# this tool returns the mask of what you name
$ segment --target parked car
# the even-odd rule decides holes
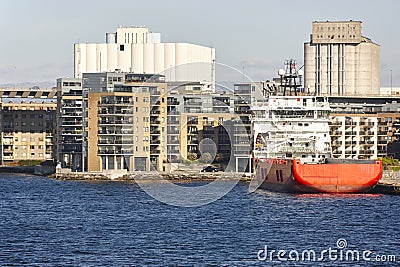
[[[202,172],[218,172],[218,168],[209,165],[209,166],[204,167],[201,171]]]

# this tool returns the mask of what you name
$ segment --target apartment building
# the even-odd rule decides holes
[[[349,158],[372,159],[385,156],[387,155],[387,145],[397,140],[396,134],[399,129],[400,114],[399,111],[400,106],[395,98],[389,99],[386,97],[372,97],[368,98],[350,97],[343,98],[339,97],[330,97],[329,99],[332,110],[331,114],[330,129],[333,156],[337,158]]]
[[[83,162],[84,170],[91,171],[114,170],[140,170],[144,171],[155,170],[162,170],[162,164],[166,161],[167,105],[167,87],[163,76],[128,73],[103,72],[105,73],[83,73]]]
[[[213,156],[223,157],[223,160],[219,158],[215,160],[228,162],[233,154],[233,132],[232,123],[237,117],[234,113],[234,96],[231,94],[178,94],[178,89],[175,93],[170,93],[168,96],[167,139],[167,157],[169,162],[178,162],[183,159],[187,159],[189,153],[193,153],[199,156],[203,153],[209,153]]]
[[[20,161],[33,162],[42,161],[53,160],[54,142],[54,132],[53,134],[56,108],[55,89],[40,89],[36,87],[35,88],[17,89],[1,89],[0,108],[0,115],[1,149],[0,162],[4,165],[15,165]]]
[[[236,169],[237,172],[251,172],[252,168],[251,147],[252,140],[251,121],[251,106],[257,102],[264,101],[264,89],[273,84],[270,82],[260,82],[256,83],[238,83],[234,85],[235,104],[234,102],[235,112],[239,117],[234,124],[234,153]]]
[[[82,171],[82,136],[83,132],[82,115],[82,79],[78,78],[61,78],[57,80],[57,127],[55,128],[56,138],[55,154],[56,156],[57,162],[60,162],[62,167],[71,169],[73,171]]]

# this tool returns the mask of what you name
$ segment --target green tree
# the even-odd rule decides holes
[[[187,159],[191,161],[194,161],[198,159],[196,158],[198,158],[196,153],[189,152],[187,156]]]
[[[382,160],[382,165],[385,166],[389,166],[398,165],[399,163],[398,159],[394,159],[390,157],[384,157],[380,159]]]

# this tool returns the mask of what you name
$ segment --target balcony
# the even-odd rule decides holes
[[[63,121],[61,124],[62,127],[79,126],[82,126],[82,121]]]
[[[127,140],[99,140],[98,144],[101,145],[133,145],[133,139]]]
[[[168,100],[167,103],[168,106],[176,106],[180,104],[179,101]]]
[[[131,104],[133,104],[133,102],[125,100],[118,100],[120,101],[115,100],[113,101],[106,101],[102,102],[99,106],[121,106],[121,105],[125,106]]]
[[[133,134],[133,130],[128,130],[130,129],[125,130],[126,129],[122,130],[106,130],[102,131],[104,130],[98,131],[99,136],[100,135],[111,135],[109,134],[118,135],[131,135]]]
[[[201,106],[202,104],[203,103],[199,100],[191,100],[193,99],[184,101],[185,107],[186,105],[197,106]]]
[[[99,120],[98,123],[98,125],[122,125],[129,124],[129,121],[119,120]]]
[[[150,134],[153,135],[159,135],[160,134],[160,130],[158,129],[151,130],[150,128]]]
[[[99,151],[98,149],[98,155],[126,155],[133,154],[133,150],[129,149],[115,150],[104,150],[100,149]]]
[[[174,134],[175,135],[180,133],[180,131],[176,129],[168,129],[167,134],[172,134],[170,135]]]
[[[195,120],[188,120],[187,125],[198,125],[198,120],[197,119]]]
[[[156,119],[150,120],[150,125],[156,125],[160,124],[161,120],[158,118]]]

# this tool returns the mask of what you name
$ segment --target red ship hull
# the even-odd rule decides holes
[[[315,164],[303,164],[298,160],[272,160],[274,161],[268,160],[260,160],[257,165],[256,178],[258,181],[262,181],[259,188],[280,192],[301,193],[364,193],[369,191],[375,186],[382,176],[382,164],[380,160],[370,161],[342,160],[344,162]]]

